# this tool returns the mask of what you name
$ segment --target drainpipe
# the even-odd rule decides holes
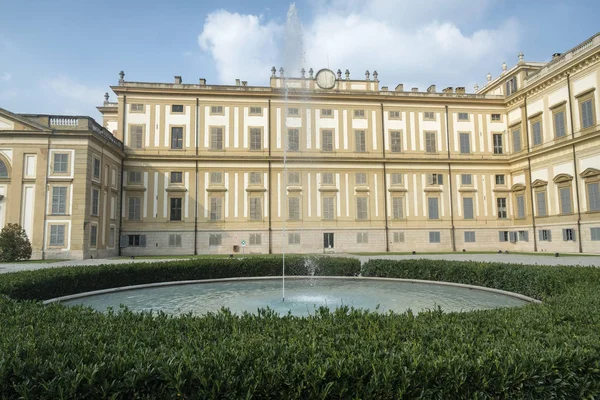
[[[194,255],[198,255],[198,245],[197,241],[198,227],[198,178],[199,166],[198,162],[199,150],[199,100],[200,99],[196,98],[196,124],[195,128],[196,146],[195,175],[195,201],[194,224]]]
[[[446,131],[447,145],[448,167],[448,176],[450,196],[450,205],[451,227],[451,237],[452,251],[456,252],[455,227],[454,223],[453,206],[453,191],[452,178],[451,161],[450,163],[451,156],[449,136],[449,114],[448,105],[445,105],[445,113]]]
[[[46,164],[45,185],[44,217],[43,221],[42,234],[43,235],[42,240],[41,256],[42,260],[45,260],[46,240],[47,230],[46,226],[47,222],[48,206],[48,193],[49,189],[48,185],[50,165],[51,161],[50,156],[50,138],[52,134],[52,130],[48,135],[47,146],[47,160]],[[73,190],[72,186],[70,190]]]
[[[576,158],[576,153],[575,144],[572,144],[573,163],[574,169],[574,177],[576,193],[577,210],[578,218],[577,217],[578,240],[579,252],[582,253],[583,251],[582,245],[581,224],[581,219],[580,196],[579,189],[578,172]],[[573,112],[572,108],[571,95],[570,74],[567,74],[568,101],[570,116],[570,126],[572,134],[572,139],[574,139],[574,131]]]
[[[527,155],[528,167],[529,184],[530,190],[530,194],[532,210],[532,224],[533,232],[534,252],[537,252],[537,237],[536,232],[535,213],[535,209],[534,194],[532,184],[531,160],[530,153],[530,144],[528,124],[527,115],[527,96],[526,93],[524,98],[525,120],[524,118],[525,126],[525,133],[527,141],[527,149],[528,157]]]
[[[272,254],[272,197],[272,172],[271,149],[271,98],[268,101],[268,111],[267,115],[268,119],[268,136],[269,142],[267,143],[269,160],[268,163],[268,181],[269,205],[268,228],[268,244],[269,242],[268,250],[269,254]]]
[[[384,176],[383,174],[384,197],[384,204],[385,226],[385,234],[386,252],[389,252],[389,237],[388,214],[388,196],[387,179],[386,164],[385,160],[386,156],[385,147],[385,139],[386,135],[385,130],[385,124],[383,104],[380,103],[381,108],[382,144],[383,168]]]
[[[121,169],[120,190],[120,200],[118,209],[119,217],[119,242],[118,240],[119,246],[118,255],[121,256],[122,254],[122,245],[121,241],[122,237],[123,213],[122,211],[124,199],[123,198],[123,193],[124,163],[124,157],[121,160],[121,166],[120,171]],[[122,127],[123,139],[123,143],[125,142],[125,138],[126,130],[125,131],[126,123],[126,104],[127,106],[126,99],[126,95],[123,95],[123,118]]]

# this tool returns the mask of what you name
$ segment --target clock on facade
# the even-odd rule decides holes
[[[328,69],[322,69],[317,72],[315,78],[316,82],[319,87],[323,89],[330,89],[334,87],[336,79],[334,72]]]

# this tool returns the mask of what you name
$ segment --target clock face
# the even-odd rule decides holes
[[[328,69],[322,69],[317,72],[315,79],[318,86],[323,89],[330,89],[334,87],[336,79],[334,72]]]

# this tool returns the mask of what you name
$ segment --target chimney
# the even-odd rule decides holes
[[[456,87],[455,93],[461,94],[465,94],[465,87]]]
[[[240,82],[242,83],[242,86],[247,86],[247,83],[249,82],[245,81]]]
[[[418,88],[416,87],[414,87],[410,90],[413,92],[418,92]]]
[[[175,76],[174,79],[174,83],[177,84],[182,84],[182,80],[181,76]]]
[[[428,93],[435,93],[436,91],[436,86],[434,85],[430,85],[427,90]]]
[[[235,81],[235,85],[238,86],[240,86],[240,79],[236,79]]]
[[[204,78],[200,78],[199,80],[199,84],[202,85],[206,85],[206,79]]]
[[[448,87],[444,89],[441,91],[444,93],[453,93],[453,87]]]
[[[403,84],[398,84],[395,89],[396,92],[401,92],[405,91],[403,89]]]
[[[388,90],[388,86],[382,86],[381,89],[381,91],[387,92]]]

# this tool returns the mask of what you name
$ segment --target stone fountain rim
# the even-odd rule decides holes
[[[172,281],[117,287],[62,296],[42,301],[44,305],[65,301],[110,293],[156,287],[175,286],[194,284],[242,281],[273,280],[281,280],[282,276],[265,276],[261,277],[241,277],[210,279],[196,280]],[[454,287],[500,294],[522,300],[531,303],[540,304],[541,301],[521,294],[504,290],[473,285],[449,282],[410,279],[379,277],[345,276],[287,276],[284,278],[289,280],[306,279],[335,279],[358,280],[390,281]]]

